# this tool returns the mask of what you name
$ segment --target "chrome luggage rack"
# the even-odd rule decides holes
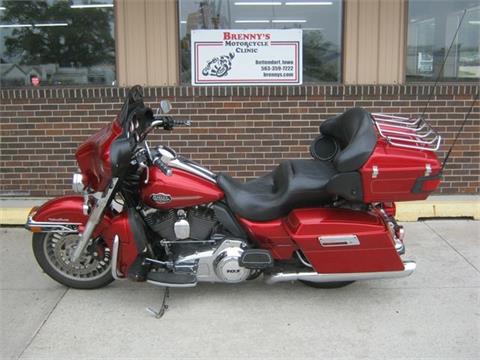
[[[436,151],[440,148],[441,140],[441,136],[422,118],[409,118],[377,113],[372,113],[371,116],[380,136],[384,138],[389,143],[394,146],[408,148],[417,150]]]

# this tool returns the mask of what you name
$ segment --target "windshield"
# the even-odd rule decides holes
[[[91,136],[82,144],[78,148],[76,154],[77,161],[83,176],[85,186],[95,191],[103,191],[114,176],[118,177],[123,170],[128,166],[132,154],[137,144],[136,140],[143,131],[148,127],[153,116],[151,109],[144,106],[141,87],[135,86],[130,91],[117,117],[109,124]]]

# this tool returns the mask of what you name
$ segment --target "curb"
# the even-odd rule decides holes
[[[31,207],[27,208],[0,208],[0,225],[24,225],[27,219],[27,217],[31,209]]]
[[[408,222],[416,221],[420,218],[457,218],[461,217],[472,218],[476,220],[480,220],[480,199],[476,196],[470,196],[457,199],[459,197],[451,197],[451,199],[447,196],[439,196],[438,199],[427,200],[423,201],[405,202],[396,203],[397,209],[396,220]],[[28,214],[33,206],[25,207],[26,203],[23,207],[0,207],[0,225],[21,225],[25,224]]]
[[[480,220],[480,201],[476,200],[461,201],[443,200],[427,201],[409,202],[402,202],[396,203],[397,212],[396,219],[404,222],[417,221],[421,218],[472,218],[475,220]]]

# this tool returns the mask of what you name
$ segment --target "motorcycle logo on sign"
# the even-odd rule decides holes
[[[192,85],[197,86],[250,85],[297,85],[302,84],[302,29],[247,29],[243,30],[235,29],[191,29],[191,77]]]
[[[152,201],[156,202],[160,204],[164,204],[168,203],[172,201],[172,198],[170,194],[159,193],[157,194],[152,194],[151,197]]]
[[[232,59],[234,58],[235,54],[231,52],[229,55],[223,55],[218,57],[214,57],[214,58],[208,61],[206,66],[201,73],[205,76],[213,76],[222,77],[227,75],[229,70],[231,70],[232,66]]]

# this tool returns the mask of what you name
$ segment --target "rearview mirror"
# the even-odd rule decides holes
[[[168,100],[163,100],[161,101],[160,102],[160,108],[162,113],[166,114],[170,112],[172,107],[170,101]]]

